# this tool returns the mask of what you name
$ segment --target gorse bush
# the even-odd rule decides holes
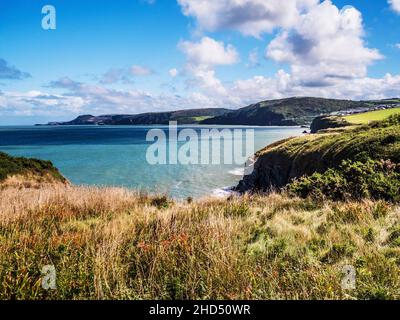
[[[400,166],[391,162],[390,160],[384,161],[374,161],[369,159],[365,162],[346,160],[337,168],[332,168],[323,173],[315,173],[309,176],[305,176],[292,182],[288,187],[290,192],[301,197],[328,198],[334,200],[359,200],[364,199],[383,200],[393,202],[400,202]]]

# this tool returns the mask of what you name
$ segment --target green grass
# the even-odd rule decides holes
[[[392,108],[394,109],[381,110],[357,114],[345,117],[345,119],[349,122],[353,124],[365,124],[369,123],[373,121],[380,121],[385,119],[392,115],[399,114],[400,112],[400,108]]]
[[[382,201],[343,202],[315,201],[308,199],[290,198],[285,195],[249,196],[228,199],[206,199],[199,201],[176,203],[161,196],[155,197],[126,190],[79,187],[50,186],[40,189],[14,189],[0,190],[0,293],[0,299],[251,299],[400,299],[400,212],[396,206]],[[46,265],[53,265],[56,270],[57,290],[44,290],[41,286],[41,268]],[[342,267],[351,264],[356,270],[356,288],[352,290],[341,289]]]
[[[50,161],[46,161],[34,159],[18,157],[13,157],[4,153],[0,152],[0,182],[4,180],[8,177],[14,175],[26,175],[30,174],[36,176],[42,176],[49,175],[58,180],[63,182],[66,180],[53,165]]]
[[[192,117],[192,119],[197,122],[199,122],[213,117],[211,116],[199,116],[195,117]]]
[[[386,121],[374,122],[368,125],[361,125],[333,130],[318,134],[307,135],[295,138],[290,138],[270,145],[256,153],[257,161],[255,167],[255,174],[246,176],[238,186],[238,190],[245,191],[267,191],[271,189],[284,187],[294,179],[317,172],[323,173],[330,168],[336,168],[345,160],[349,160],[365,162],[369,157],[373,160],[390,160],[396,163],[400,163],[400,115],[390,117]]]

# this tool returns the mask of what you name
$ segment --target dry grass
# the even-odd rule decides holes
[[[278,194],[229,199],[204,199],[190,203],[174,202],[164,197],[151,196],[122,189],[109,189],[48,185],[40,189],[11,187],[0,190],[0,299],[35,299],[345,299],[349,298],[368,299],[400,299],[400,210],[383,202],[339,203],[314,203],[309,200],[292,199]],[[341,269],[347,263],[357,268],[357,290],[345,292],[341,288]],[[49,264],[55,266],[57,273],[57,291],[47,291],[41,288],[41,267]]]

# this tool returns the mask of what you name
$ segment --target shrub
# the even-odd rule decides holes
[[[29,173],[41,176],[43,176],[48,173],[56,179],[61,181],[65,181],[65,179],[53,165],[50,161],[18,157],[13,157],[0,151],[0,181],[5,180],[9,176],[19,174],[27,174]]]
[[[288,188],[291,193],[304,198],[310,197],[317,198],[326,198],[334,200],[359,200],[369,198],[375,200],[383,200],[393,202],[400,202],[400,166],[393,163],[389,160],[374,161],[369,159],[365,162],[346,160],[337,168],[332,168],[323,173],[315,173],[309,176],[305,176],[289,184]]]
[[[151,200],[151,205],[156,207],[159,209],[164,209],[169,207],[170,203],[169,199],[166,195],[162,195],[160,196],[156,196],[152,199]]]

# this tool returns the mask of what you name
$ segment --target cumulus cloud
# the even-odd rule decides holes
[[[400,0],[388,0],[389,3],[391,7],[395,12],[400,13]]]
[[[4,116],[56,116],[64,114],[70,114],[75,112],[79,112],[84,103],[81,98],[74,96],[69,96],[49,94],[41,91],[32,90],[27,92],[6,92],[0,96],[0,114]]]
[[[132,114],[150,112],[167,111],[180,109],[203,108],[208,108],[225,105],[223,101],[210,97],[203,93],[197,92],[191,92],[184,96],[173,94],[154,94],[141,90],[119,90],[111,89],[101,86],[78,82],[68,78],[64,78],[51,82],[47,88],[65,89],[62,94],[52,94],[40,91],[18,92],[4,92],[0,97],[0,115],[5,116],[42,116],[51,117],[55,120],[60,117],[72,117],[81,114],[93,114],[97,115],[106,114]]]
[[[8,62],[3,59],[0,58],[0,79],[19,80],[23,79],[28,78],[31,76],[29,73],[25,72],[22,71],[13,66],[8,64]]]
[[[277,35],[267,46],[265,57],[289,66],[290,73],[280,71],[273,77],[258,76],[250,79],[236,81],[231,88],[225,87],[216,76],[213,65],[234,63],[238,60],[234,48],[231,48],[232,54],[228,54],[224,45],[206,37],[198,43],[181,43],[180,48],[186,54],[188,62],[187,69],[193,77],[190,83],[198,85],[209,94],[213,94],[224,100],[228,95],[244,102],[249,100],[245,96],[253,97],[253,102],[259,99],[297,95],[313,94],[321,96],[344,97],[350,98],[349,93],[353,92],[355,98],[370,94],[358,87],[362,85],[368,86],[377,85],[377,95],[389,89],[377,79],[371,79],[367,77],[368,66],[383,57],[378,50],[367,47],[364,40],[364,31],[361,13],[355,7],[347,6],[341,10],[330,1],[302,1],[290,0],[286,1],[240,0],[207,1],[178,0],[185,15],[195,17],[200,27],[205,30],[216,30],[227,28],[240,31],[244,34],[257,36],[263,32],[277,31]],[[252,67],[259,65],[257,50],[252,50],[249,55],[247,66]],[[347,85],[354,85],[354,91],[345,90]],[[208,48],[214,46],[214,50]]]
[[[378,50],[367,48],[363,40],[364,33],[361,13],[353,7],[348,6],[340,10],[330,1],[326,1],[310,9],[308,13],[304,14],[295,26],[289,30],[284,30],[268,45],[265,56],[279,62],[291,64],[292,77],[303,79],[304,85],[317,86],[327,86],[334,82],[334,79],[342,79],[361,78],[367,76],[367,67],[377,60],[383,58]]]
[[[182,52],[186,55],[188,62],[193,65],[199,65],[209,67],[216,65],[229,65],[233,64],[237,62],[239,58],[239,54],[233,46],[229,44],[226,47],[223,42],[219,42],[211,38],[207,37],[203,37],[199,42],[195,42],[185,41],[180,42],[178,46]]]
[[[91,114],[136,113],[198,108],[224,107],[237,108],[266,99],[277,99],[292,96],[310,96],[347,99],[379,99],[399,96],[400,90],[400,76],[388,74],[381,78],[356,78],[345,81],[337,79],[329,86],[307,86],[287,72],[280,70],[272,77],[256,76],[250,79],[238,80],[231,84],[224,86],[222,92],[212,92],[207,90],[193,91],[184,95],[174,94],[154,94],[140,90],[116,90],[97,85],[83,83],[67,78],[62,78],[49,84],[49,87],[65,90],[60,94],[52,94],[40,91],[18,92],[4,92],[0,97],[0,116],[41,116],[52,117],[55,121],[60,117],[71,117],[81,114]]]
[[[236,95],[245,105],[266,99],[275,99],[296,96],[310,96],[330,98],[362,100],[365,99],[382,99],[390,97],[398,97],[400,93],[400,75],[395,75],[387,74],[382,78],[372,78],[368,77],[351,79],[344,81],[338,78],[328,86],[304,86],[302,81],[293,77],[290,73],[281,70],[273,77],[269,77],[257,76],[249,79],[236,81],[230,90],[230,93]]]
[[[187,62],[185,70],[192,77],[186,82],[190,87],[199,86],[209,94],[223,95],[226,94],[226,90],[220,80],[216,77],[216,73],[213,67],[220,65],[231,65],[237,63],[239,60],[239,55],[235,48],[231,44],[226,45],[222,42],[220,42],[208,37],[203,37],[199,42],[181,41],[178,46],[181,51],[185,54]]]
[[[214,31],[224,29],[232,29],[237,30],[244,34],[258,37],[261,33],[270,32],[279,27],[288,28],[296,24],[301,13],[320,1],[316,0],[267,0],[217,0],[178,0],[184,15],[194,17],[196,20],[200,29],[207,31]]]

